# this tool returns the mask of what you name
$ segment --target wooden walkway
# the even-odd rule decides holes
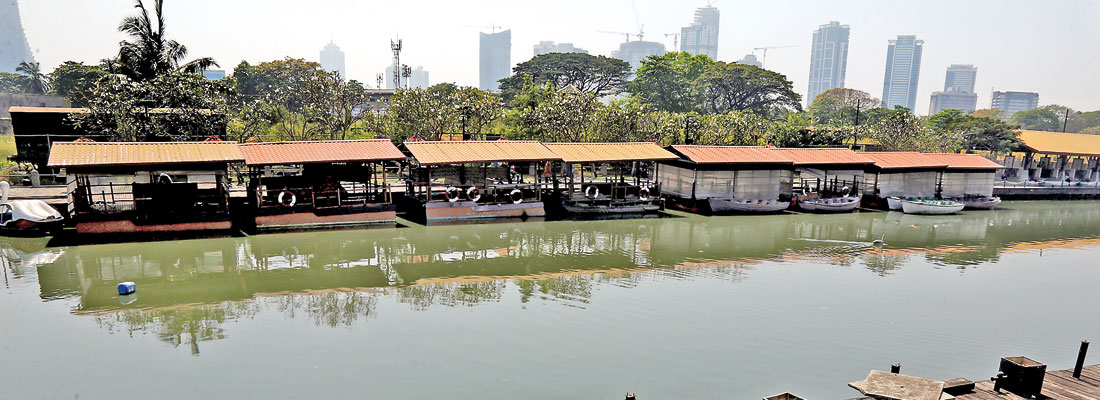
[[[1072,369],[1048,371],[1045,375],[1040,399],[1059,400],[1093,400],[1100,399],[1100,364],[1083,367],[1080,380],[1072,377]],[[990,380],[971,382],[964,379],[952,379],[947,382],[941,400],[1028,400],[1028,398],[1017,395],[1002,389],[999,393],[994,391],[994,382]],[[867,396],[850,399],[851,400],[877,400],[881,398]]]

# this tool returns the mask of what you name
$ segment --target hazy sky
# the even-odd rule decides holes
[[[721,0],[713,2],[721,10],[720,61],[736,61],[756,47],[786,45],[801,46],[768,51],[766,68],[785,74],[804,96],[807,86],[812,30],[832,20],[852,26],[846,85],[881,97],[887,41],[899,34],[914,34],[925,41],[916,112],[926,114],[931,92],[942,89],[946,67],[952,63],[977,65],[978,108],[988,108],[991,90],[1038,91],[1041,105],[1056,103],[1087,111],[1100,108],[1100,0],[865,0],[743,1]],[[476,86],[478,77],[478,38],[479,26],[499,25],[512,30],[512,63],[529,60],[533,44],[541,40],[571,42],[596,54],[610,54],[624,37],[597,31],[639,31],[630,0],[485,0],[356,1],[344,0],[165,0],[168,34],[189,47],[192,56],[212,56],[228,71],[243,60],[255,63],[289,56],[317,60],[320,49],[332,38],[346,52],[348,76],[374,86],[375,76],[390,63],[389,39],[399,35],[406,42],[403,63],[428,69],[432,84],[446,81]],[[38,59],[48,71],[64,60],[94,62],[113,55],[122,36],[115,31],[120,20],[133,12],[133,0],[19,0],[25,30]],[[636,0],[637,13],[648,40],[663,41],[671,50],[673,38],[664,36],[691,22],[694,9],[706,1]]]

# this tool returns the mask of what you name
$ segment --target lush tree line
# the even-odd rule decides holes
[[[360,83],[323,70],[318,63],[291,58],[254,64],[240,62],[229,78],[213,82],[197,74],[218,64],[206,56],[187,61],[188,48],[166,36],[161,0],[155,0],[152,9],[136,0],[137,15],[124,19],[118,29],[127,36],[116,55],[94,66],[68,61],[47,75],[35,64],[24,63],[17,74],[0,74],[0,91],[57,94],[90,111],[73,117],[73,122],[92,132],[109,134],[117,140],[142,140],[154,136],[191,137],[221,123],[232,140],[243,141],[339,139],[381,137],[400,142],[415,136],[435,141],[450,133],[477,139],[491,136],[549,141],[654,141],[664,145],[689,143],[727,145],[836,146],[871,143],[889,150],[941,151],[982,150],[1001,152],[1019,149],[1016,129],[1062,130],[1100,134],[1100,111],[1080,112],[1054,105],[1019,113],[1006,120],[991,109],[967,115],[957,109],[919,118],[904,108],[886,109],[880,100],[855,89],[834,89],[817,96],[804,111],[801,98],[785,75],[753,66],[715,61],[705,56],[674,52],[648,58],[635,71],[623,60],[585,54],[543,54],[516,66],[497,94],[447,83],[424,89],[403,89],[388,98],[372,93]]]

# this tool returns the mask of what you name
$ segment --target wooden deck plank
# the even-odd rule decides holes
[[[1083,367],[1081,379],[1072,378],[1072,369],[1049,371],[1045,374],[1042,395],[1054,400],[1089,400],[1100,399],[1100,364]],[[961,394],[954,397],[958,400],[1025,400],[1024,398],[1003,390],[999,393],[993,391],[994,383],[990,380],[975,382],[975,387],[973,392]]]

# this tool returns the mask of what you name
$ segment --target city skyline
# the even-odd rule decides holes
[[[798,48],[769,50],[767,67],[787,76],[804,97],[808,91],[809,47],[813,29],[834,19],[852,27],[845,86],[879,95],[886,49],[882,42],[901,33],[914,33],[929,44],[922,67],[932,72],[963,61],[983,69],[975,88],[981,105],[989,104],[992,90],[1042,91],[1044,104],[1057,103],[1084,110],[1099,109],[1100,79],[1092,75],[1089,66],[1100,64],[1100,56],[1093,51],[1100,39],[1100,27],[1087,20],[1100,9],[1099,5],[1085,1],[1064,2],[1080,11],[1063,16],[1051,7],[1015,0],[1004,2],[980,1],[960,3],[933,0],[918,8],[863,0],[830,5],[810,2],[731,5],[716,4],[723,12],[719,60],[733,62],[761,46],[802,45]],[[485,30],[467,26],[497,24],[513,30],[511,66],[527,60],[533,45],[547,39],[572,43],[595,54],[606,55],[623,43],[622,36],[602,34],[597,30],[638,31],[638,21],[645,26],[646,39],[660,42],[670,49],[674,38],[664,36],[692,23],[694,11],[706,3],[668,3],[637,0],[638,20],[634,18],[629,3],[585,3],[569,0],[545,9],[502,1],[488,0],[474,11],[460,2],[427,1],[425,16],[412,20],[381,19],[365,25],[358,22],[373,6],[330,0],[307,4],[277,0],[261,10],[241,4],[196,0],[187,3],[166,2],[170,35],[188,46],[193,56],[212,56],[229,72],[243,59],[253,63],[292,57],[316,61],[318,47],[332,37],[346,49],[348,78],[370,83],[391,57],[388,40],[398,35],[410,44],[403,56],[432,71],[433,81],[478,86],[478,33]],[[47,71],[67,60],[95,63],[114,54],[121,36],[115,30],[119,21],[133,11],[129,0],[107,0],[93,4],[68,0],[19,1],[31,49]],[[923,79],[918,86],[916,111],[927,111],[928,95],[942,87],[939,79]],[[1017,61],[1022,55],[1046,52],[1054,45],[1065,57],[1035,57],[1025,64]],[[303,21],[290,29],[268,23],[291,16]],[[1056,13],[1062,19],[1060,24],[1032,24],[1025,21],[1051,19]],[[583,6],[592,9],[591,15],[577,15],[568,9]],[[341,6],[349,11],[334,16],[323,11]],[[936,10],[949,4],[957,10],[946,15]],[[998,18],[973,18],[993,12]],[[214,14],[204,11],[215,7],[222,11]],[[58,30],[56,20],[68,21]],[[391,0],[381,6],[400,6]],[[1012,30],[1003,29],[1004,24],[1015,24]]]
[[[890,39],[886,59],[882,94],[881,99],[886,108],[893,108],[900,105],[915,111],[924,43],[914,35],[898,35],[896,39]]]
[[[850,26],[841,24],[836,21],[832,21],[823,25],[813,32],[808,90],[806,94],[805,103],[808,107],[815,97],[826,90],[845,87],[845,81],[850,33]]]

